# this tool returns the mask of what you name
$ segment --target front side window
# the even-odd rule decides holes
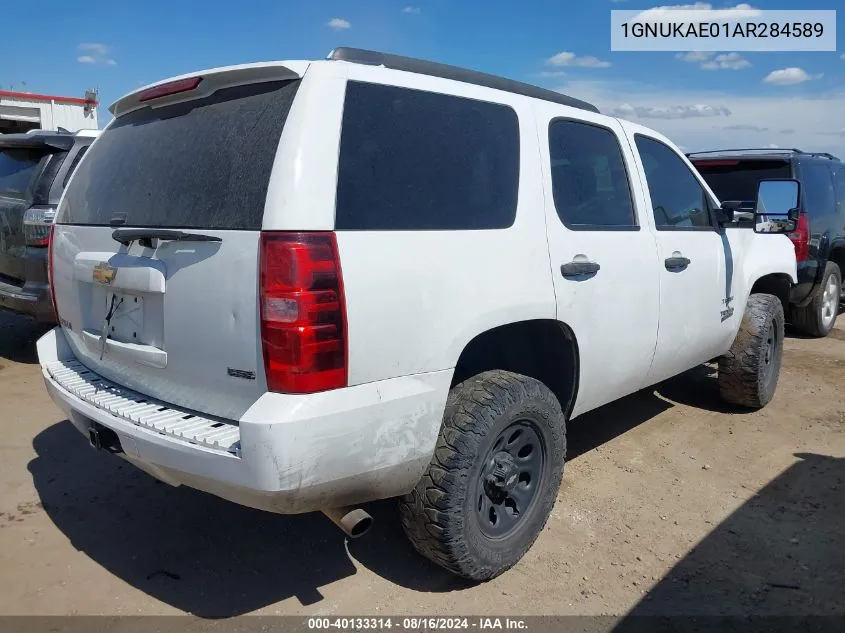
[[[641,157],[646,175],[657,230],[681,230],[701,228],[713,228],[705,191],[683,160],[671,149],[660,141],[640,135],[636,135],[636,145]]]
[[[561,220],[568,228],[585,229],[637,228],[628,177],[617,135],[609,129],[587,123],[565,120],[552,121],[549,130],[552,187],[555,207]]]
[[[514,110],[504,105],[438,93],[391,86],[351,81],[347,84],[342,126],[336,200],[336,230],[470,230],[507,228],[514,223],[517,205],[520,160],[518,119]]]

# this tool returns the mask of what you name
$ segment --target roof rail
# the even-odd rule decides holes
[[[839,161],[840,159],[836,156],[826,152],[810,152],[807,154],[814,156],[822,157],[827,158],[831,160],[834,160]]]
[[[598,113],[599,109],[592,104],[551,90],[489,74],[440,63],[356,48],[342,47],[331,50],[326,59],[362,64],[381,66],[388,68],[443,78],[500,90]]]

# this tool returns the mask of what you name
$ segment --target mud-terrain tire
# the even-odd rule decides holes
[[[400,514],[403,527],[414,548],[428,559],[462,577],[476,581],[485,581],[500,575],[518,562],[532,545],[545,525],[556,499],[564,468],[566,445],[566,421],[557,398],[543,383],[529,377],[500,370],[482,372],[455,386],[449,393],[442,426],[431,463],[414,490],[400,499]]]
[[[772,398],[776,390],[783,351],[784,329],[784,316],[782,303],[776,296],[767,294],[752,294],[749,298],[739,330],[730,350],[718,359],[718,384],[722,399],[732,404],[757,409],[764,407]]]
[[[805,307],[793,307],[790,312],[791,321],[793,326],[804,334],[815,337],[825,337],[832,330],[838,314],[842,285],[842,274],[836,263],[828,262],[821,283],[814,289],[812,298]]]

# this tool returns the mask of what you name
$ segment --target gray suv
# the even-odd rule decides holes
[[[0,308],[27,315],[39,321],[50,323],[56,321],[47,281],[47,248],[50,229],[60,197],[74,170],[98,132],[85,130],[78,133],[38,131],[21,134],[0,134]]]

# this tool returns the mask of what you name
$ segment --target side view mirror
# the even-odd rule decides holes
[[[789,233],[794,231],[799,216],[800,184],[796,179],[772,179],[759,182],[754,214],[754,233]]]
[[[737,213],[741,206],[741,201],[721,201],[720,206],[715,209],[715,220],[721,225],[735,222],[737,219]]]

